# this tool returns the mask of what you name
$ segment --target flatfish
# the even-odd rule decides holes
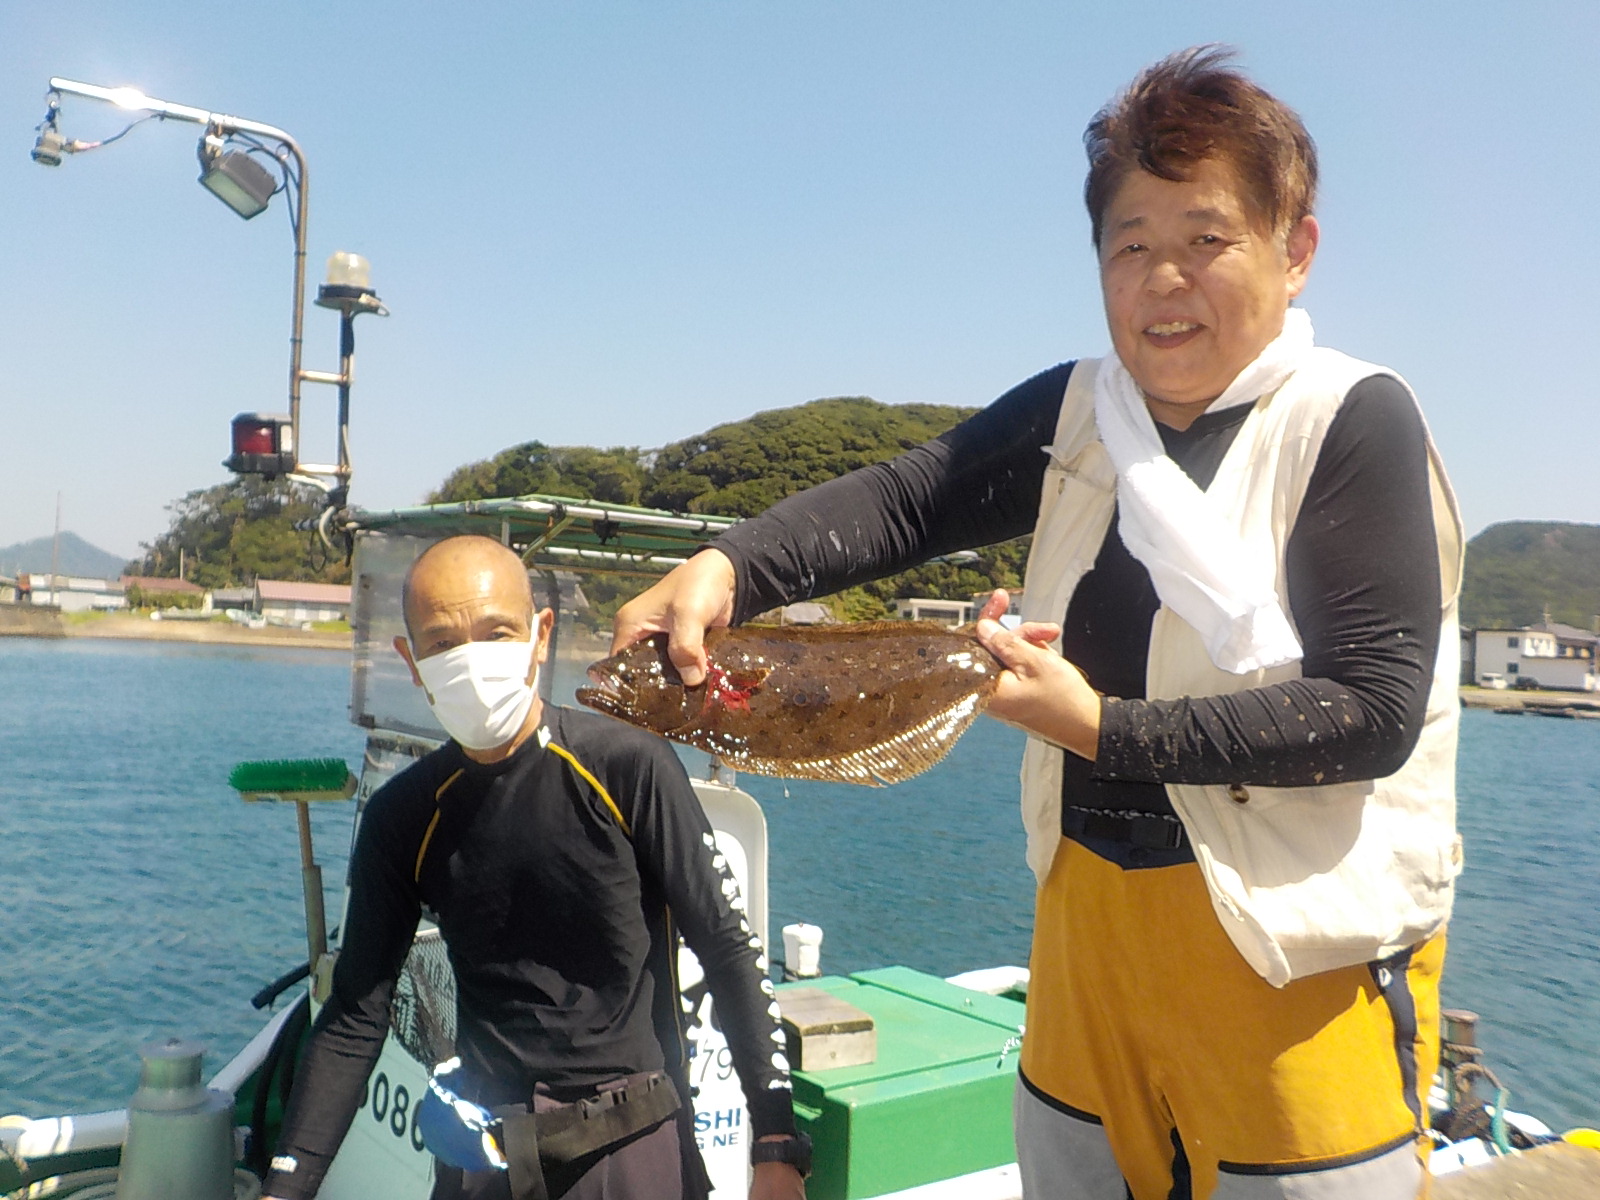
[[[666,654],[667,636],[659,633],[589,667],[588,674],[596,687],[579,689],[575,698],[587,706],[715,755],[732,767],[757,774],[878,786],[906,780],[936,764],[989,702],[1004,667],[971,633],[925,622],[891,621],[823,627],[751,626],[708,629],[704,643],[711,666],[703,684],[687,688]]]

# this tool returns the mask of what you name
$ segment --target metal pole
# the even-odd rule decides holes
[[[321,872],[314,860],[308,802],[298,799],[296,803],[309,960],[313,972],[327,948],[325,915]]]
[[[308,177],[305,157],[296,142],[286,134],[282,134],[282,140],[296,160],[299,179],[295,236],[292,322],[290,344],[290,371],[289,398],[292,436],[297,461],[301,450],[300,411],[300,396],[305,283],[308,210]]]
[[[337,448],[338,486],[330,496],[330,503],[336,507],[343,507],[348,497],[348,488],[351,472],[348,437],[350,394],[353,381],[354,357],[354,311],[347,307],[341,310],[340,355],[340,369],[338,387],[338,430],[339,444]]]
[[[295,160],[298,177],[298,190],[295,229],[292,323],[290,345],[289,409],[296,456],[300,450],[300,397],[309,183],[305,156],[295,139],[283,129],[263,123],[153,98],[133,88],[110,88],[52,76],[50,90],[108,102],[126,110],[152,112],[164,118],[198,124],[225,134],[239,132],[268,138],[281,144]]]

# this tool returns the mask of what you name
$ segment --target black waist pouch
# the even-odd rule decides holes
[[[505,1156],[513,1200],[549,1200],[544,1171],[546,1165],[557,1166],[595,1155],[661,1123],[678,1112],[683,1105],[671,1078],[664,1072],[656,1071],[629,1077],[617,1086],[602,1088],[591,1096],[542,1108],[536,1102],[493,1110],[500,1124],[499,1141]]]

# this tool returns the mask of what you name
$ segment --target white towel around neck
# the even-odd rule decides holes
[[[1278,600],[1276,551],[1271,545],[1247,546],[1227,518],[1166,453],[1142,392],[1114,351],[1102,361],[1095,383],[1094,401],[1097,429],[1116,469],[1120,535],[1131,554],[1148,569],[1160,600],[1200,633],[1213,663],[1237,675],[1298,660],[1303,650]],[[1253,402],[1283,385],[1315,343],[1311,322],[1304,310],[1290,308],[1282,331],[1205,411],[1210,413]]]

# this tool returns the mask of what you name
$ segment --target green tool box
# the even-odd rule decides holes
[[[836,995],[875,1018],[878,1059],[869,1064],[793,1074],[797,1120],[814,1141],[814,1172],[806,1187],[809,1200],[860,1200],[1013,1162],[1012,1103],[1017,1057],[1013,1040],[1024,1020],[1024,1005],[1016,1000],[976,993],[905,967],[889,967],[842,977],[824,977],[789,986],[815,987]]]

